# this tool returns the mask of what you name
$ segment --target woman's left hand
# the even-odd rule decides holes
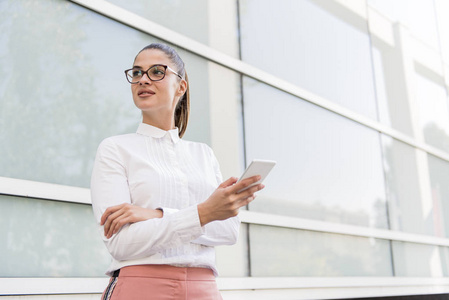
[[[127,224],[136,222],[143,221],[154,218],[161,218],[163,215],[163,211],[155,209],[150,209],[132,205],[128,203],[124,203],[119,205],[113,206],[106,209],[101,218],[101,225],[104,225],[104,232],[105,236],[109,239],[114,234],[118,232],[122,226]]]

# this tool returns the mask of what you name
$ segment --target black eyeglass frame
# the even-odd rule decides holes
[[[142,77],[146,74],[149,79],[154,82],[155,81],[160,81],[164,79],[166,75],[167,71],[167,69],[176,75],[181,79],[184,80],[184,78],[171,68],[169,66],[161,64],[157,64],[152,66],[145,71],[139,68],[134,68],[128,69],[124,71],[127,81],[131,84],[136,84],[140,82],[140,80],[135,82],[130,81],[128,74],[129,71],[137,69],[143,71]],[[164,68],[164,75],[162,78],[158,79],[155,80],[151,78],[148,72],[151,69],[158,66]]]

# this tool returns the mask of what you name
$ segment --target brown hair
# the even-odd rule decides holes
[[[153,43],[140,50],[139,55],[143,50],[155,49],[159,50],[165,53],[171,61],[175,64],[177,73],[187,82],[187,88],[185,93],[179,100],[175,110],[174,120],[175,122],[175,126],[178,127],[179,135],[181,137],[183,136],[186,130],[188,122],[190,110],[190,101],[189,84],[188,77],[186,72],[184,63],[177,52],[171,47],[167,45],[159,43]]]

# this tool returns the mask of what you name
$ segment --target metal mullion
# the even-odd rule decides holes
[[[252,224],[267,226],[279,227],[336,234],[349,235],[368,238],[373,238],[396,241],[423,244],[435,246],[440,246],[449,247],[449,239],[447,238],[437,237],[390,230],[367,227],[320,221],[277,215],[247,211],[241,211],[240,215],[242,222]]]
[[[90,189],[49,183],[25,180],[5,177],[0,177],[0,195],[6,195],[52,200],[75,203],[86,204],[91,204]]]

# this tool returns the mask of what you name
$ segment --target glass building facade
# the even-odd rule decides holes
[[[90,176],[97,146],[106,137],[135,131],[142,117],[133,102],[123,71],[131,66],[137,52],[151,42],[164,42],[176,48],[185,61],[191,88],[191,116],[185,139],[207,143],[214,149],[225,177],[239,176],[252,159],[269,159],[278,161],[256,200],[241,212],[241,233],[237,245],[217,247],[218,283],[224,299],[325,299],[449,293],[449,3],[444,0],[174,0],[170,1],[126,0],[1,0],[0,5],[0,169],[0,297],[34,299],[40,295],[56,299],[62,294],[79,299],[97,299],[109,280],[104,274],[110,257],[99,237],[91,211],[89,191]]]

